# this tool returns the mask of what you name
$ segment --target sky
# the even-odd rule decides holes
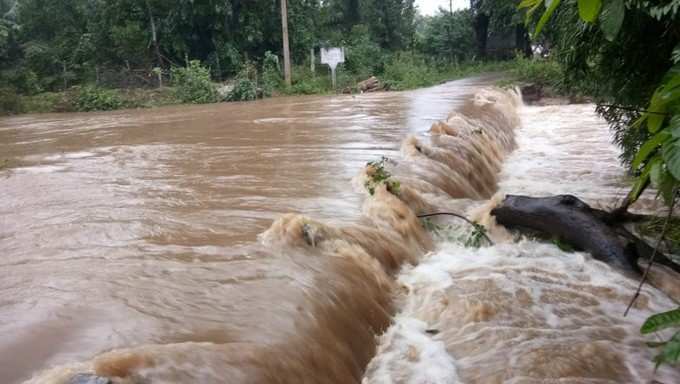
[[[431,15],[435,14],[437,10],[440,6],[447,10],[449,9],[449,0],[416,0],[415,3],[419,8],[421,13],[425,15]],[[453,6],[454,10],[469,7],[469,0],[453,0]]]

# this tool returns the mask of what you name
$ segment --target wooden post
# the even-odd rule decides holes
[[[65,91],[68,87],[67,70],[67,64],[65,60],[63,62],[62,60],[63,78],[63,85]]]
[[[281,15],[282,23],[283,45],[284,67],[284,73],[286,85],[289,87],[292,85],[291,72],[290,56],[289,45],[288,26],[287,17],[287,0],[281,0]]]
[[[310,69],[313,75],[315,72],[315,52],[314,48],[311,48],[310,51]]]
[[[335,67],[331,67],[332,79],[332,85],[333,89],[336,89],[336,69]]]

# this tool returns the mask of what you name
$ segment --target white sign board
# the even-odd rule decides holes
[[[339,63],[344,63],[345,59],[344,48],[333,47],[329,48],[321,48],[321,63],[326,64],[331,68],[333,88],[337,87],[336,86],[336,68]]]
[[[321,48],[321,63],[329,65],[330,69],[335,69],[339,63],[344,63],[345,59],[344,50],[343,48],[331,47],[333,48]]]

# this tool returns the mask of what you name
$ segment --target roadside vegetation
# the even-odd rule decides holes
[[[268,0],[255,0],[246,7],[237,0],[218,1],[158,0],[78,0],[66,2],[46,2],[38,0],[0,0],[0,114],[38,112],[86,111],[140,108],[182,103],[209,103],[225,101],[244,101],[280,95],[348,93],[358,92],[357,83],[374,76],[380,81],[380,90],[403,90],[426,86],[480,73],[510,70],[522,62],[512,60],[516,53],[527,56],[528,37],[514,4],[498,0],[474,3],[473,8],[462,10],[442,9],[434,16],[423,16],[418,13],[413,0],[336,0],[324,1],[288,0],[293,80],[291,88],[284,85],[281,64],[281,20],[278,5]],[[324,46],[343,46],[346,52],[346,62],[339,67],[337,89],[332,88],[328,68],[319,63],[319,48]],[[486,44],[501,37],[506,40],[501,47]],[[312,71],[312,49],[316,66]]]

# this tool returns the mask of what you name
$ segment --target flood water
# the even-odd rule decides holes
[[[67,383],[75,373],[94,372],[122,383],[507,383],[564,382],[616,383],[680,380],[676,372],[663,368],[654,376],[651,352],[636,332],[645,316],[675,305],[661,292],[646,287],[638,309],[625,320],[620,315],[635,287],[635,281],[582,254],[567,254],[551,245],[516,239],[487,220],[495,192],[540,195],[571,192],[598,206],[611,206],[626,193],[627,182],[605,124],[595,116],[592,105],[523,107],[512,92],[492,91],[470,100],[492,77],[452,82],[419,91],[330,97],[275,98],[257,102],[102,113],[25,116],[0,119],[0,188],[0,383]],[[476,249],[426,231],[415,215],[445,209],[465,213],[486,223],[498,245]],[[375,170],[365,165],[384,156],[391,158],[384,165],[401,183],[396,193],[379,186],[372,197],[362,186]]]

